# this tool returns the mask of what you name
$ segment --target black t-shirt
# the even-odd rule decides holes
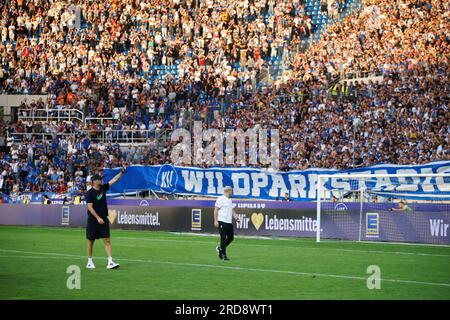
[[[106,193],[109,189],[109,184],[107,183],[100,186],[100,190],[93,189],[93,187],[87,191],[86,196],[86,203],[93,203],[93,207],[96,212],[103,220],[107,219],[108,213],[106,197]],[[87,213],[89,219],[96,221],[95,217],[88,210]]]

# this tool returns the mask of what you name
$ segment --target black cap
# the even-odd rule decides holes
[[[103,180],[103,177],[102,176],[98,174],[94,174],[91,178],[91,181],[99,180]]]

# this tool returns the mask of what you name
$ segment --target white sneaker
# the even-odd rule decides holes
[[[114,262],[110,262],[109,264],[108,262],[107,269],[114,269],[119,268],[119,264],[118,264]]]
[[[86,266],[87,269],[95,269],[95,266],[93,262],[88,262]]]

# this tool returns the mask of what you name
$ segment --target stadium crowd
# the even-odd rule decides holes
[[[450,4],[446,1],[436,0],[366,0],[364,8],[355,12],[338,23],[332,24],[317,43],[304,52],[300,52],[292,59],[292,68],[296,78],[301,79],[305,82],[312,81],[326,82],[333,74],[343,74],[350,76],[397,71],[404,69],[412,70],[418,65],[426,65],[429,69],[444,64],[448,64],[448,47],[449,30],[448,25]]]
[[[340,21],[335,12],[344,2],[328,1],[326,7],[336,20],[306,52],[299,52],[299,43],[314,31],[311,18],[305,15],[304,1],[251,0],[247,1],[182,0],[160,1],[77,1],[75,9],[68,10],[70,4],[60,1],[26,1],[11,1],[1,8],[0,83],[2,93],[49,93],[50,100],[22,105],[21,110],[32,112],[43,107],[79,109],[87,117],[109,119],[88,124],[67,123],[0,122],[0,131],[4,137],[11,132],[28,134],[20,145],[5,141],[11,148],[0,156],[2,160],[1,190],[6,193],[26,190],[52,192],[84,190],[94,168],[116,166],[122,161],[145,164],[160,164],[170,161],[171,141],[161,145],[156,133],[168,132],[179,126],[188,127],[193,120],[202,120],[211,127],[247,129],[256,125],[280,130],[281,170],[321,167],[342,169],[379,163],[414,164],[449,159],[448,141],[450,132],[448,106],[449,94],[449,3],[441,0],[366,0],[363,9]],[[93,143],[91,132],[95,131],[136,130],[155,132],[145,147],[122,148],[111,139],[111,143]],[[258,90],[253,86],[260,71],[276,58],[292,66],[286,74],[286,81]],[[381,81],[358,82],[351,79],[336,85],[336,77],[355,77],[366,74],[381,74]],[[213,113],[217,103],[227,100],[227,107],[223,113]],[[50,133],[53,138],[42,142],[32,133]],[[81,11],[83,19],[78,19],[76,8]]]
[[[227,91],[232,91],[254,77],[270,58],[288,57],[290,52],[296,49],[300,39],[308,37],[313,29],[311,18],[305,15],[304,0],[247,0],[243,1],[191,0],[184,1],[178,0],[163,1],[159,0],[121,0],[96,1],[80,0],[71,2],[30,0],[26,1],[8,1],[2,8],[0,53],[2,58],[1,80],[4,92],[39,93],[51,93],[56,103],[81,104],[80,108],[93,103],[93,110],[98,115],[112,111],[114,104],[120,104],[120,98],[139,105],[148,103],[154,97],[142,96],[143,91],[163,90],[169,93],[175,91],[180,95],[196,95],[200,90],[208,97],[213,96],[220,99]],[[158,72],[166,75],[148,83],[154,69],[173,72]],[[95,84],[102,87],[100,97],[92,97],[92,88]]]

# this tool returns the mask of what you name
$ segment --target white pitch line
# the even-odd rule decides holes
[[[367,280],[366,277],[346,275],[340,275],[320,273],[315,273],[295,271],[281,270],[269,269],[251,268],[235,266],[214,265],[208,264],[189,263],[168,261],[148,260],[139,259],[115,258],[118,261],[141,262],[145,263],[169,265],[191,267],[208,268],[223,269],[244,271],[248,271],[268,273],[273,273],[294,275],[307,276],[312,276],[356,280]],[[13,252],[27,254],[42,255],[63,257],[86,258],[85,256],[68,254],[41,252],[35,252],[15,250],[0,249],[0,252],[7,252],[11,253]],[[450,283],[445,283],[427,282],[411,280],[389,279],[381,279],[381,281],[390,282],[409,284],[414,284],[436,286],[450,287]],[[96,259],[105,259],[107,258],[93,257]],[[48,257],[41,257],[44,259]]]
[[[63,257],[57,256],[59,257],[54,257],[50,256],[50,257],[37,256],[33,256],[27,255],[29,256],[11,255],[0,255],[0,259],[3,258],[17,258],[34,259],[73,259],[73,257]]]
[[[420,253],[397,251],[390,251],[368,250],[349,249],[333,248],[315,247],[293,246],[287,246],[283,245],[282,248],[288,248],[314,250],[325,250],[336,251],[351,252],[370,253],[388,254],[411,255],[426,256],[445,257],[450,258],[450,255],[440,254]],[[141,240],[148,241],[171,242],[193,243],[210,244],[215,244],[211,241],[201,241],[176,239],[156,238],[129,237],[120,237],[120,236],[116,239],[129,240]],[[266,244],[259,244],[235,243],[234,241],[233,246],[244,246],[267,247],[276,248],[277,246]]]

